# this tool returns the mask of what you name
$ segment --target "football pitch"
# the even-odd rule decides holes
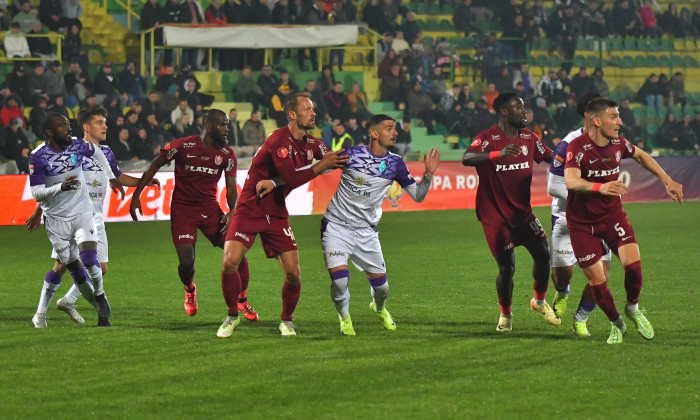
[[[230,339],[218,339],[215,333],[226,313],[220,286],[221,252],[200,235],[195,278],[198,288],[199,314],[189,318],[183,310],[183,289],[177,275],[177,261],[167,222],[109,223],[110,261],[104,284],[113,310],[111,328],[96,328],[97,314],[84,299],[77,302],[86,324],[74,324],[54,304],[68,289],[72,278],[65,276],[48,312],[48,329],[38,330],[31,325],[45,273],[51,266],[50,245],[42,227],[30,235],[23,227],[0,227],[3,285],[0,289],[0,417],[5,418],[166,418],[317,419],[576,418],[699,418],[700,409],[698,288],[700,201],[679,206],[673,203],[625,205],[640,244],[645,281],[640,304],[657,332],[654,341],[645,341],[629,322],[624,344],[606,345],[610,324],[598,308],[589,318],[590,339],[577,339],[570,327],[584,281],[581,270],[575,269],[568,311],[558,329],[550,326],[528,306],[532,296],[531,257],[521,248],[517,248],[512,333],[496,333],[499,312],[495,287],[496,268],[473,210],[386,213],[379,226],[390,286],[389,308],[399,327],[394,333],[383,329],[378,318],[369,310],[370,288],[364,275],[351,268],[351,313],[357,337],[341,337],[320,247],[320,216],[292,217],[292,226],[301,251],[302,293],[295,315],[298,337],[281,337],[277,329],[281,307],[282,273],[275,261],[265,259],[258,240],[249,254],[251,277],[248,299],[262,318],[256,324],[243,320]],[[612,263],[610,287],[621,310],[624,306],[623,272],[617,260]],[[535,210],[549,232],[551,227],[548,207]],[[548,301],[552,301],[554,288],[550,285]]]

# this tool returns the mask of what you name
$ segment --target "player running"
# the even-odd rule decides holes
[[[82,169],[88,194],[94,209],[94,218],[97,231],[97,256],[103,277],[107,272],[108,254],[108,243],[104,221],[102,217],[104,201],[107,193],[107,176],[96,163],[94,159],[85,157],[82,162]],[[122,173],[110,148],[99,143],[106,141],[107,123],[107,113],[104,108],[97,106],[89,106],[81,109],[78,116],[78,120],[84,131],[83,139],[97,146],[104,154],[108,161],[112,171],[122,186],[137,186],[139,179]],[[67,294],[57,301],[57,308],[67,313],[74,322],[83,324],[84,320],[74,305],[82,293],[74,283]],[[58,260],[55,249],[50,257],[56,260],[54,266],[47,274],[45,278],[45,284],[60,284],[62,277],[68,268]],[[40,205],[25,223],[30,233],[39,226],[43,212]],[[159,181],[154,179],[151,185],[159,186]]]
[[[682,204],[683,199],[682,186],[671,179],[654,159],[619,135],[619,130],[622,125],[617,103],[605,97],[589,101],[587,108],[589,131],[571,142],[568,148],[565,167],[565,181],[569,194],[567,200],[567,225],[570,233],[573,250],[579,264],[587,278],[595,301],[613,325],[607,341],[610,345],[622,343],[626,330],[625,322],[616,308],[612,294],[608,288],[605,271],[601,258],[605,251],[601,243],[602,239],[619,258],[625,270],[624,283],[627,295],[626,315],[635,323],[638,332],[645,338],[650,340],[654,338],[654,328],[637,307],[643,281],[639,250],[633,229],[623,209],[620,195],[627,193],[627,186],[618,180],[621,160],[631,157],[645,169],[659,178],[665,186],[668,194],[673,200]]]
[[[138,220],[137,211],[142,214],[140,196],[143,189],[150,182],[161,167],[175,160],[175,184],[171,206],[171,228],[172,238],[179,260],[178,271],[179,277],[185,288],[184,309],[189,316],[195,316],[198,310],[197,291],[194,281],[195,267],[195,249],[198,228],[215,247],[223,247],[225,234],[229,226],[231,214],[236,205],[238,194],[236,181],[237,157],[231,148],[227,145],[228,126],[229,119],[223,111],[216,109],[211,109],[208,114],[205,133],[174,140],[161,150],[160,155],[154,159],[140,181],[133,195],[130,205],[131,216],[134,221]],[[238,270],[245,286],[240,297],[236,295],[237,305],[245,314],[246,318],[252,321],[258,320],[258,313],[248,304],[246,293],[249,277],[248,263],[245,259]],[[231,212],[224,214],[216,197],[217,184],[223,172],[226,185],[226,200]]]
[[[33,151],[30,156],[30,183],[32,196],[40,205],[45,216],[45,228],[58,260],[67,267],[82,295],[98,310],[98,326],[110,326],[111,309],[103,289],[102,273],[97,256],[97,231],[93,214],[94,208],[89,198],[82,169],[84,158],[93,158],[94,163],[100,167],[114,189],[119,185],[104,153],[92,144],[81,139],[73,139],[68,119],[59,113],[49,113],[42,124],[42,131],[47,137],[47,141]],[[44,282],[38,309],[32,320],[35,328],[47,328],[46,314],[49,305],[61,281],[60,277],[52,276]]]
[[[533,258],[534,296],[530,303],[531,307],[542,314],[546,322],[556,327],[560,325],[561,319],[555,315],[546,300],[550,267],[550,253],[544,228],[534,214],[530,203],[533,162],[551,162],[552,151],[544,145],[537,135],[526,128],[526,111],[524,103],[515,92],[506,92],[498,95],[493,105],[500,118],[498,124],[478,134],[462,158],[463,165],[476,167],[479,178],[476,200],[476,214],[482,225],[489,246],[499,268],[496,284],[501,314],[496,331],[512,331],[512,317],[511,308],[515,263],[514,248],[523,244]]]
[[[423,202],[431,186],[431,178],[438,166],[440,154],[437,148],[431,149],[424,159],[425,170],[420,183],[416,183],[402,158],[398,155],[389,152],[388,148],[394,146],[398,135],[395,121],[387,115],[379,114],[368,118],[370,145],[350,147],[342,153],[350,158],[343,171],[338,188],[325,212],[321,227],[322,243],[325,262],[331,278],[331,295],[340,319],[340,333],[351,337],[356,335],[349,312],[350,294],[348,288],[349,276],[348,257],[360,271],[365,271],[371,287],[372,301],[369,308],[380,317],[384,329],[395,330],[397,326],[385,306],[389,290],[384,259],[376,227],[382,215],[382,204],[388,191],[396,180],[415,202]]]
[[[228,338],[239,323],[238,310],[233,300],[241,288],[241,282],[237,273],[238,268],[246,252],[254,243],[256,236],[260,233],[263,249],[267,257],[277,259],[285,275],[282,291],[282,312],[279,330],[284,337],[296,335],[295,326],[292,321],[294,311],[299,299],[301,285],[297,243],[289,223],[289,216],[285,203],[286,196],[293,190],[327,170],[342,167],[348,158],[329,151],[319,140],[307,134],[315,125],[315,114],[310,95],[306,92],[291,95],[284,105],[289,124],[274,131],[253,158],[241,195],[240,203],[236,208],[226,238],[223,260],[222,285],[229,312],[217,332],[217,337]],[[285,185],[271,190],[258,181],[281,178]]]
[[[589,125],[586,116],[586,105],[593,99],[603,97],[599,94],[594,92],[587,92],[580,96],[576,106],[577,112],[583,119],[583,127],[571,132],[557,145],[551,162],[548,180],[548,193],[553,196],[551,209],[552,215],[552,236],[551,240],[552,264],[552,271],[551,276],[556,292],[552,305],[552,309],[557,316],[561,317],[566,313],[570,284],[573,272],[573,266],[577,264],[572,247],[568,229],[566,223],[566,202],[568,194],[564,179],[564,164],[569,143],[576,138],[589,131]],[[590,337],[586,324],[589,314],[597,307],[587,283],[583,290],[580,302],[574,317],[573,329],[579,337]],[[602,258],[606,276],[608,276],[611,253],[609,250]]]

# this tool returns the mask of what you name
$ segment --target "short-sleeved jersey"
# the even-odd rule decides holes
[[[483,223],[494,225],[505,223],[512,228],[519,226],[532,211],[530,200],[531,196],[531,186],[534,162],[539,162],[550,159],[553,151],[546,147],[535,133],[527,129],[520,129],[516,138],[507,138],[498,125],[478,133],[468,150],[474,152],[485,152],[500,151],[511,143],[519,146],[522,153],[517,156],[488,161],[476,167],[479,178],[476,200],[476,210],[478,219]]]
[[[383,156],[379,156],[372,154],[367,146],[353,146],[342,153],[350,157],[343,170],[338,188],[330,202],[324,215],[330,221],[346,226],[359,227],[376,226],[382,215],[382,201],[395,180],[404,188],[416,182],[410,173],[406,164],[400,156],[389,152]]]
[[[570,143],[567,153],[565,169],[576,168],[581,170],[581,177],[585,180],[596,183],[604,183],[617,180],[620,172],[620,163],[622,159],[628,158],[634,155],[636,148],[623,137],[610,140],[609,144],[603,147],[598,146],[593,142],[588,134],[584,134]],[[620,196],[605,196],[600,194],[580,193],[569,191],[567,202],[567,220],[583,224],[597,223],[619,218],[624,214]]]
[[[566,161],[566,155],[570,142],[583,134],[583,128],[581,128],[571,132],[561,140],[555,149],[553,155],[550,165],[550,172],[553,176],[564,177],[564,168]],[[566,199],[562,199],[558,197],[553,197],[552,200],[551,211],[552,215],[558,218],[566,218]]]
[[[211,206],[218,206],[218,201],[216,195],[217,185],[222,173],[227,177],[235,177],[237,168],[237,157],[231,148],[227,145],[218,147],[206,147],[202,145],[202,140],[200,134],[188,137],[176,139],[160,151],[161,156],[169,162],[175,160],[175,188],[173,194],[171,206],[173,209],[186,210]]]
[[[73,143],[64,150],[56,150],[49,146],[47,141],[32,151],[29,161],[30,179],[30,186],[44,185],[48,188],[61,183],[67,176],[77,176],[80,182],[75,190],[63,191],[45,200],[40,203],[44,215],[60,220],[71,220],[87,212],[93,213],[93,208],[89,198],[82,169],[83,158],[91,158],[95,152],[94,145],[81,139],[74,138]]]
[[[106,196],[109,181],[104,173],[99,166],[95,163],[93,159],[87,157],[83,159],[82,169],[89,197],[94,207],[95,214],[100,216],[102,215],[104,200]],[[110,168],[117,179],[122,173],[118,165],[114,154],[108,146],[103,145],[99,145],[99,147],[105,155],[110,165]]]
[[[321,141],[309,135],[305,135],[302,139],[298,140],[293,137],[288,127],[286,126],[274,131],[263,144],[256,154],[253,159],[236,208],[236,213],[246,217],[262,217],[266,216],[289,217],[284,198],[294,189],[313,179],[314,175],[312,167],[314,159],[322,159],[328,149]],[[257,197],[255,189],[258,181],[276,178],[281,176],[286,185],[278,187],[262,198]]]

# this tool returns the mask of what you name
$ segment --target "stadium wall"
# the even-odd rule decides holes
[[[383,205],[383,211],[405,211],[474,208],[478,178],[474,169],[462,166],[460,162],[442,162],[432,181],[432,188],[423,203],[416,203],[396,184],[391,188]],[[0,225],[11,225],[24,224],[36,206],[30,191],[28,175],[7,175],[0,178]],[[292,192],[286,200],[290,215],[322,214],[336,189],[340,178],[340,171],[334,171],[317,178]],[[659,180],[630,159],[622,163],[621,179],[629,186],[629,192],[623,198],[623,202],[652,202],[669,200],[664,187]],[[684,157],[657,157],[657,161],[674,180],[683,184],[685,199],[689,201],[700,201],[700,156]],[[147,188],[142,196],[143,215],[139,220],[170,220],[170,201],[174,187],[174,172],[163,172],[156,175],[162,185],[161,189]],[[135,187],[126,188],[126,196],[122,202],[112,191],[106,198],[103,217],[107,221],[130,221],[129,204]],[[546,194],[548,164],[535,165],[532,187],[532,206],[549,206],[552,198]],[[410,171],[418,180],[424,169],[423,162],[407,162]],[[219,184],[218,196],[221,207],[227,210],[223,178]],[[246,178],[247,170],[239,170],[237,175],[239,192]],[[141,174],[131,174],[137,177]]]

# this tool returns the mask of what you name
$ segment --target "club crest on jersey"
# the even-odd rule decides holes
[[[33,175],[34,171],[34,166],[35,165],[31,164],[29,166],[29,174],[32,175]]]
[[[386,163],[385,161],[381,161],[381,162],[378,169],[380,173],[384,173],[386,171],[387,167]]]
[[[619,162],[620,162],[621,158],[621,154],[620,151],[616,151],[615,156],[616,161]]]
[[[73,154],[71,154],[70,157],[71,163],[76,164],[77,164],[77,155]]]
[[[289,154],[286,148],[282,147],[278,149],[277,153],[278,157],[283,158],[283,159],[289,156]]]
[[[556,159],[552,161],[553,168],[554,167],[558,167],[562,165],[561,161],[558,159]]]
[[[311,150],[307,150],[307,160],[311,161],[312,159],[313,161],[313,151]]]
[[[584,155],[582,154],[584,153],[580,152],[576,155],[576,159],[575,157],[577,164],[579,164],[580,165]]]
[[[528,155],[528,147],[526,145],[522,145],[521,148],[523,155],[526,156]]]
[[[224,161],[223,160],[222,156],[218,155],[215,158],[215,165],[222,165],[220,164]]]

